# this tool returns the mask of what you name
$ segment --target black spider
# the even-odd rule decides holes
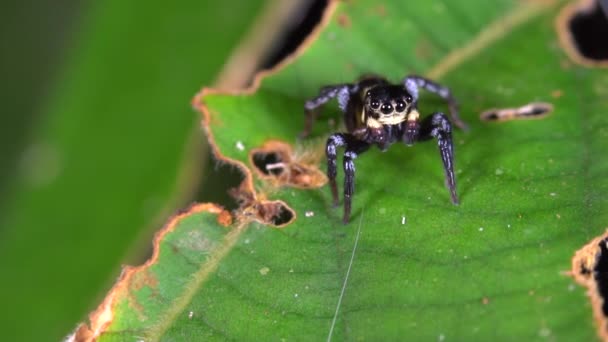
[[[415,142],[436,138],[446,174],[446,182],[453,203],[458,204],[453,164],[452,124],[443,113],[437,112],[421,120],[417,108],[419,88],[423,88],[440,96],[448,102],[451,118],[460,129],[466,129],[466,124],[458,117],[458,106],[449,89],[423,77],[417,76],[407,76],[401,84],[392,84],[383,78],[374,76],[363,78],[355,84],[341,84],[322,87],[318,96],[305,102],[306,124],[301,136],[309,136],[316,114],[316,109],[333,98],[337,98],[339,106],[344,115],[345,124],[348,132],[332,134],[327,140],[326,151],[328,166],[327,172],[332,193],[334,205],[337,206],[339,201],[336,180],[337,171],[336,160],[336,147],[345,146],[343,164],[345,173],[344,188],[344,223],[348,223],[351,212],[351,203],[354,192],[354,182],[355,166],[353,160],[375,143],[383,152],[394,142],[403,142],[410,147]]]

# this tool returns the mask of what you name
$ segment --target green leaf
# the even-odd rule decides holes
[[[549,1],[514,1],[420,2],[384,1],[332,2],[327,23],[291,63],[264,78],[255,92],[227,95],[205,90],[199,99],[210,137],[221,159],[236,161],[250,174],[240,191],[245,206],[235,214],[238,221],[229,230],[215,223],[215,215],[197,210],[174,221],[157,238],[158,256],[136,272],[127,271],[100,308],[106,320],[93,316],[92,332],[83,327],[81,331],[101,335],[101,340],[372,340],[591,340],[595,334],[591,310],[582,290],[563,272],[569,270],[573,253],[608,224],[606,162],[607,103],[600,100],[608,94],[608,72],[572,65],[560,47],[554,26],[560,3]],[[252,168],[249,153],[272,139],[292,144],[294,161],[322,159],[324,138],[334,130],[329,122],[340,117],[336,105],[328,105],[307,142],[295,138],[303,127],[302,103],[324,85],[352,81],[367,73],[383,74],[396,82],[409,73],[425,74],[451,87],[460,102],[462,118],[470,124],[470,132],[455,131],[456,165],[460,206],[451,205],[435,143],[420,143],[412,148],[396,145],[384,154],[374,148],[356,160],[357,171],[352,222],[341,224],[342,208],[332,208],[328,187],[309,189],[275,185],[282,179],[265,180]],[[542,120],[519,120],[496,123],[479,121],[479,113],[490,108],[512,108],[539,101],[551,103],[555,111]],[[273,210],[269,200],[282,200],[296,215],[295,221],[280,230],[262,223]],[[419,106],[422,115],[448,108],[432,96],[424,96]]]
[[[191,96],[204,84],[211,84],[230,54],[260,11],[264,1],[205,1],[149,2],[110,0],[87,2],[71,35],[74,45],[58,54],[67,56],[47,99],[32,98],[36,92],[22,80],[35,82],[34,75],[44,68],[29,67],[28,63],[49,64],[48,51],[38,49],[25,55],[23,45],[59,46],[53,37],[31,37],[30,26],[36,31],[40,22],[54,32],[58,28],[46,21],[64,10],[65,2],[46,5],[25,1],[15,6],[27,14],[4,22],[17,22],[14,45],[6,55],[15,54],[12,72],[2,78],[7,87],[16,88],[15,100],[9,95],[8,104],[24,102],[40,108],[28,130],[19,131],[15,117],[27,115],[28,106],[8,106],[3,109],[3,133],[8,130],[20,132],[4,147],[18,150],[22,155],[11,179],[2,179],[0,204],[0,267],[3,271],[0,298],[3,308],[0,318],[4,341],[29,341],[60,340],[99,302],[99,296],[111,286],[124,259],[141,258],[155,229],[178,207],[191,200],[206,152],[200,148],[198,115],[190,107]],[[7,13],[20,12],[10,5]],[[2,169],[15,166],[2,164]],[[242,11],[233,11],[238,4]],[[11,76],[19,77],[13,83]]]

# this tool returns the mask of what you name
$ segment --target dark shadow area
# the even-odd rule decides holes
[[[238,188],[239,184],[244,180],[244,174],[235,166],[224,163],[218,163],[210,152],[206,165],[205,170],[203,170],[203,178],[200,183],[196,197],[196,202],[207,202],[216,203],[228,210],[233,210],[239,207],[238,201],[229,194],[228,190],[234,188]]]
[[[608,316],[608,301],[605,299],[608,298],[608,249],[606,245],[608,240],[604,240],[599,243],[600,253],[597,257],[596,264],[594,270],[594,278],[597,283],[599,294],[604,300],[602,306],[602,311],[605,316]]]
[[[206,169],[203,173],[204,177],[199,187],[195,200],[199,202],[212,202],[217,203],[229,210],[237,209],[239,203],[228,194],[228,189],[237,188],[243,179],[242,173],[234,166],[216,162],[211,154],[206,162]],[[291,21],[291,25],[285,28],[285,32],[282,39],[276,43],[275,49],[269,53],[262,65],[261,69],[269,69],[294,52],[319,23],[329,0],[311,0],[308,10],[303,12]],[[277,154],[266,154],[253,159],[255,164],[264,174],[278,174],[283,171],[277,168],[269,172],[264,165],[281,162]],[[291,221],[291,211],[285,211],[286,214],[279,214],[277,219],[272,219],[276,226]]]
[[[277,44],[274,52],[271,52],[262,64],[262,69],[267,69],[271,68],[296,50],[299,46],[313,30],[321,20],[323,13],[328,4],[328,0],[311,0],[308,10],[293,18],[291,25],[285,28],[285,32],[282,39]]]
[[[600,2],[596,2],[590,11],[580,12],[576,13],[570,20],[568,26],[573,36],[575,45],[581,55],[587,58],[598,61],[608,61],[608,17],[606,14],[608,11],[608,6],[604,0],[602,5],[607,10],[603,12]]]

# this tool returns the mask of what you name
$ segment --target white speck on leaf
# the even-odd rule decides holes
[[[294,296],[296,298],[299,296],[298,293],[295,293]]]
[[[268,274],[270,270],[268,267],[262,267],[259,271],[260,274],[264,276]]]
[[[495,170],[495,174],[498,175],[502,175],[504,172],[502,169],[498,168]]]
[[[404,214],[401,219],[401,224],[404,225],[405,225],[406,221],[406,218]]]
[[[549,328],[545,327],[544,327],[539,330],[539,336],[541,337],[545,337],[545,338],[550,336],[551,334],[551,330]]]
[[[314,216],[314,212],[312,211],[306,211],[305,214],[306,217],[310,217]]]
[[[480,227],[479,230],[481,232],[485,229],[482,227]]]
[[[444,334],[440,334],[438,337],[438,341],[440,341],[440,342],[445,340],[445,336]]]
[[[244,151],[245,150],[245,146],[244,145],[241,141],[237,141],[236,144],[236,148],[241,151]]]
[[[194,314],[193,310],[192,312],[191,310],[188,315],[188,318],[191,319],[193,318]]]

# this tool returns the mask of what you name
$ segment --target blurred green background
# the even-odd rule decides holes
[[[152,235],[172,213],[195,200],[226,202],[225,187],[239,177],[209,176],[213,169],[199,127],[199,116],[190,107],[191,98],[204,85],[212,84],[228,58],[270,3],[264,0],[182,1],[170,2],[105,0],[100,2],[67,0],[49,2],[7,0],[0,5],[2,97],[2,124],[0,128],[0,292],[2,341],[57,341],[67,335],[99,302],[119,274],[121,264],[140,264],[148,252]]]

